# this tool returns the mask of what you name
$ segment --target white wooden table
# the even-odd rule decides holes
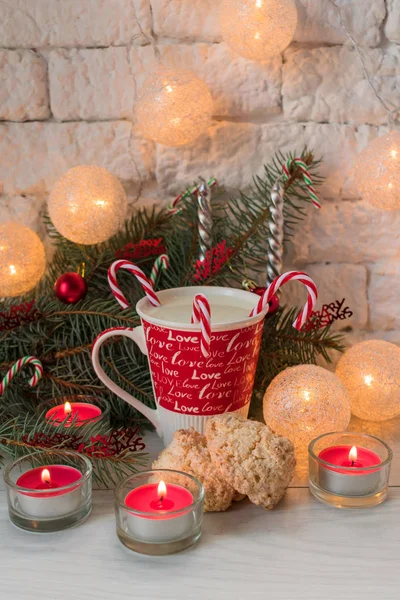
[[[8,520],[5,492],[0,490],[0,600],[94,600],[131,598],[135,600],[255,600],[333,600],[400,599],[400,421],[387,427],[368,428],[390,442],[395,452],[389,500],[381,506],[371,509],[352,511],[338,510],[319,503],[310,494],[306,486],[304,465],[300,466],[299,472],[284,499],[273,511],[266,511],[247,502],[238,503],[227,513],[205,514],[203,535],[197,546],[178,554],[162,557],[148,557],[129,552],[116,537],[112,491],[94,491],[93,511],[88,520],[79,527],[55,534],[29,534],[14,527]],[[150,443],[156,449],[159,445],[154,436],[150,436]],[[353,426],[359,430],[365,426],[358,423]]]

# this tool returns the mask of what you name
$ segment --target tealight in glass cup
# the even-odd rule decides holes
[[[84,521],[90,514],[92,505],[92,466],[90,461],[85,457],[75,452],[67,451],[60,453],[56,451],[37,452],[18,459],[6,467],[3,475],[6,487],[10,521],[19,528],[36,533],[46,533],[60,531],[77,525]],[[59,474],[55,479],[61,478],[61,485],[59,480],[54,482],[57,487],[52,487],[37,489],[37,485],[27,482],[33,482],[41,476],[44,482],[43,474],[46,470],[50,481],[55,471]]]
[[[390,467],[393,456],[392,450],[385,442],[373,436],[351,432],[331,433],[322,435],[311,442],[308,449],[309,461],[309,487],[312,494],[319,500],[327,504],[340,508],[367,508],[375,506],[385,501],[388,495]],[[348,460],[334,460],[335,455],[343,457]]]
[[[80,395],[75,395],[67,396],[55,397],[39,404],[36,411],[38,415],[43,415],[48,422],[57,427],[62,425],[65,421],[64,427],[90,427],[91,434],[95,433],[95,425],[99,425],[99,429],[107,428],[109,424],[110,410],[110,404],[104,399],[96,396]],[[66,412],[65,407],[68,402],[70,413]],[[83,408],[84,414],[83,420],[79,418]],[[86,407],[92,411],[85,411]],[[68,418],[69,413],[72,418]],[[81,431],[82,435],[85,432]]]
[[[181,551],[195,544],[200,538],[202,531],[204,504],[204,489],[202,485],[195,477],[180,471],[159,469],[143,472],[130,476],[118,484],[115,491],[115,503],[117,535],[122,543],[130,549],[142,554],[153,555],[165,555]],[[172,487],[189,499],[187,504],[175,511],[172,502],[158,512],[142,510],[134,505],[135,501],[132,495],[147,488],[154,490],[155,499],[160,482],[164,482],[166,491],[166,501],[171,497],[168,490]]]

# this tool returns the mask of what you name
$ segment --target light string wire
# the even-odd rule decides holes
[[[395,125],[396,120],[396,116],[400,108],[400,106],[390,108],[386,101],[381,96],[367,68],[364,55],[353,34],[345,22],[342,12],[335,0],[326,0],[332,5],[336,11],[338,16],[340,26],[344,31],[351,42],[362,66],[364,76],[375,96],[387,113],[388,125],[391,127]]]
[[[140,38],[144,38],[148,44],[152,46],[156,60],[161,64],[161,53],[153,37],[145,32],[137,15],[135,4],[135,0],[130,0],[133,16],[139,32],[132,35],[126,47],[126,58],[130,74],[132,78],[134,87],[134,105],[136,104],[138,95],[137,83],[135,74],[131,60],[131,52],[136,40]],[[133,115],[131,123],[131,128],[128,143],[128,153],[137,175],[139,186],[133,202],[135,203],[139,201],[143,190],[144,182],[138,165],[135,156],[133,147],[135,120]]]

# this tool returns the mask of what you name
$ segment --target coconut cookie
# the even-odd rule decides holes
[[[173,469],[182,471],[194,476],[203,484],[205,491],[205,504],[204,509],[206,512],[221,511],[227,510],[231,505],[236,493],[232,486],[223,478],[215,465],[211,462],[211,458],[208,450],[205,436],[191,428],[187,430],[179,430],[175,432],[173,440],[168,447],[161,452],[159,456],[153,463],[153,469]]]
[[[205,435],[207,439],[207,446],[213,462],[218,468],[223,477],[237,492],[247,495],[252,502],[267,509],[272,509],[281,499],[292,478],[295,466],[294,449],[293,444],[286,438],[276,435],[265,425],[259,422],[251,421],[232,413],[210,417],[207,421],[205,427]]]

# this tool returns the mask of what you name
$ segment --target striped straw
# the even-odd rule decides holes
[[[149,278],[153,286],[154,287],[158,277],[160,271],[166,271],[169,267],[169,259],[167,254],[163,254],[158,256],[155,261],[150,274]]]
[[[317,287],[312,279],[305,272],[291,271],[283,274],[275,279],[260,298],[256,306],[250,313],[250,317],[258,315],[264,311],[266,307],[268,313],[269,303],[276,292],[289,281],[295,280],[299,281],[305,285],[307,289],[308,295],[307,301],[293,324],[293,327],[300,330],[309,318],[315,306],[318,295]]]
[[[33,356],[26,356],[19,359],[9,370],[5,376],[0,384],[0,395],[2,395],[7,387],[11,381],[19,372],[25,365],[30,364],[34,367],[34,373],[33,377],[29,381],[29,385],[32,387],[36,386],[43,374],[43,368],[42,364],[40,360]]]
[[[188,197],[197,193],[202,182],[195,185],[183,192],[174,199],[168,206],[168,212],[175,214],[180,210],[176,207],[180,201]],[[217,182],[213,176],[207,183],[208,186],[211,187],[215,186]]]
[[[211,311],[209,302],[206,296],[202,294],[197,294],[193,301],[193,307],[191,321],[193,323],[200,323],[201,327],[201,335],[200,346],[202,355],[206,358],[210,355],[211,333]]]
[[[129,307],[129,303],[117,284],[116,274],[119,269],[124,269],[132,272],[140,283],[148,299],[153,306],[160,306],[161,304],[155,292],[154,291],[152,283],[140,268],[131,262],[126,260],[117,260],[109,267],[108,274],[108,279],[109,285],[114,296],[122,308],[125,309]]]
[[[290,177],[290,169],[293,164],[297,166],[301,171],[308,190],[308,193],[311,199],[313,204],[317,209],[321,208],[321,204],[314,188],[310,173],[308,172],[306,163],[302,159],[298,158],[289,159],[282,165],[283,173],[283,178],[286,182]]]

